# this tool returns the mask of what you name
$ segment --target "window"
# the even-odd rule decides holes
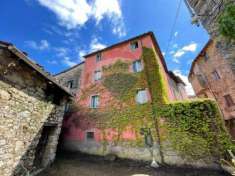
[[[205,62],[209,60],[209,56],[206,52],[204,55],[204,60]]]
[[[207,86],[206,85],[206,82],[203,76],[201,75],[197,75],[197,77],[199,84],[203,87]]]
[[[133,41],[135,42],[131,42],[131,50],[133,51],[137,49],[138,47],[138,41]]]
[[[147,91],[145,90],[139,90],[137,93],[136,98],[136,102],[139,104],[143,104],[148,102]]]
[[[94,140],[94,132],[86,132],[86,139],[89,140]]]
[[[234,105],[234,102],[231,96],[232,95],[227,94],[229,95],[226,95],[224,96],[225,100],[227,106],[230,107]]]
[[[74,87],[74,82],[75,81],[71,80],[67,82],[67,87],[70,88],[70,89]]]
[[[219,73],[215,70],[212,72],[212,76],[214,80],[219,80],[220,78],[220,77]]]
[[[71,104],[70,103],[66,103],[65,106],[64,112],[66,113],[67,112],[71,109]]]
[[[138,72],[142,71],[142,65],[141,60],[136,60],[138,61],[134,61],[133,64],[133,70],[134,72]]]
[[[100,71],[95,71],[94,76],[94,80],[96,81],[101,80],[102,72]]]
[[[101,53],[98,53],[96,56],[96,62],[102,61],[101,60]]]
[[[95,95],[91,97],[91,108],[98,108],[99,104],[99,96],[97,95]]]

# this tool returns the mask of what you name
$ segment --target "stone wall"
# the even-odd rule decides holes
[[[59,83],[63,86],[66,87],[68,87],[68,83],[69,81],[73,81],[73,86],[74,87],[70,88],[70,92],[74,94],[76,94],[78,91],[80,87],[80,79],[81,75],[84,65],[82,62],[81,64],[79,64],[73,67],[58,74],[54,76]]]
[[[189,4],[193,9],[198,17],[200,21],[203,26],[208,32],[211,37],[211,38],[216,39],[217,44],[216,42],[217,47],[223,58],[228,60],[229,61],[233,71],[235,74],[235,44],[228,41],[219,35],[218,27],[217,22],[219,16],[224,9],[225,0],[187,0]],[[235,0],[230,0],[234,1],[235,4]]]
[[[235,120],[235,105],[228,107],[225,100],[224,96],[229,94],[235,103],[235,76],[233,73],[228,60],[224,59],[218,51],[216,47],[216,42],[211,41],[204,50],[204,53],[198,57],[195,63],[190,76],[189,77],[190,82],[191,82],[197,96],[201,98],[211,98],[215,99],[218,103],[223,114],[225,119],[227,122]],[[216,80],[214,79],[213,74],[215,70],[219,75],[220,79]],[[201,84],[198,78],[200,74],[206,84],[204,85]],[[233,136],[235,137],[235,129],[234,125],[230,129]],[[206,54],[206,59],[204,58]]]
[[[54,130],[48,137],[44,154],[42,158],[42,167],[48,165],[55,157],[56,148],[62,122],[64,110],[65,98],[61,99],[59,103],[56,104],[46,93],[48,86],[44,78],[31,68],[20,60],[8,50],[0,47],[0,175],[5,176],[16,175],[14,176],[24,175],[38,166],[34,165],[36,151],[35,150],[41,137],[41,133],[44,126],[53,126]]]

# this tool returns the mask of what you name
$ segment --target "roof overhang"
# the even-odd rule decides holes
[[[3,47],[7,49],[21,60],[27,65],[47,80],[49,84],[52,84],[63,92],[67,95],[71,97],[73,97],[73,95],[67,89],[63,87],[58,83],[56,81],[50,74],[45,72],[44,70],[31,60],[31,59],[18,49],[12,44],[7,42],[1,41],[0,42],[0,47]]]

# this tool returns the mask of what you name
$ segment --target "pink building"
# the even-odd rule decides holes
[[[79,88],[77,91],[77,98],[76,103],[79,109],[88,109],[92,111],[102,111],[108,107],[115,107],[119,102],[114,95],[114,93],[104,86],[104,76],[110,75],[104,70],[116,64],[128,63],[127,74],[125,75],[131,74],[132,76],[139,75],[144,71],[144,61],[141,59],[143,47],[152,49],[155,54],[163,80],[166,86],[168,97],[171,100],[181,100],[187,98],[183,81],[172,73],[168,71],[166,64],[157,42],[152,32],[149,32],[113,45],[102,50],[91,53],[85,56],[85,60],[79,83]],[[119,135],[116,128],[107,128],[103,131],[98,127],[97,122],[89,118],[82,112],[76,110],[75,112],[71,113],[65,118],[64,125],[64,132],[63,141],[65,149],[99,155],[114,154],[124,158],[140,159],[147,160],[151,159],[148,149],[144,148],[118,145],[114,142],[114,138],[119,137],[120,141],[124,141],[125,143],[135,141],[140,137],[139,130],[134,130],[133,125],[127,125]],[[135,90],[136,94],[129,104],[125,106],[136,104],[139,106],[151,104],[151,95],[148,86],[144,87],[142,86]],[[66,77],[66,70],[62,74],[58,74],[60,78],[62,77]],[[104,134],[107,145],[104,148]],[[141,80],[143,83],[144,85],[145,80]],[[130,148],[132,149],[130,154]]]

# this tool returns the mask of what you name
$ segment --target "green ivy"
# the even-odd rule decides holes
[[[213,157],[222,158],[225,154],[228,149],[233,149],[234,146],[232,145],[230,137],[227,132],[225,127],[221,116],[216,103],[212,100],[204,99],[206,100],[188,101],[172,103],[165,105],[161,110],[161,115],[165,120],[165,128],[167,128],[167,138],[170,142],[172,147],[177,151],[184,157],[191,159],[205,159],[209,157]]]
[[[147,79],[148,87],[150,91],[151,96],[153,103],[156,108],[160,108],[161,106],[165,104],[169,101],[166,87],[165,82],[165,81],[161,72],[160,66],[157,59],[156,55],[153,49],[144,47],[143,49],[143,53],[142,57],[144,61],[144,69]]]
[[[112,65],[103,67],[103,79],[101,84],[93,85],[83,92],[86,95],[99,91],[102,95],[102,91],[107,90],[113,95],[110,99],[108,105],[102,109],[92,110],[88,108],[85,109],[78,107],[79,114],[95,122],[96,126],[103,131],[103,136],[106,136],[105,129],[116,129],[118,133],[115,137],[114,144],[137,146],[144,146],[143,136],[140,135],[140,128],[150,128],[154,138],[160,147],[160,153],[163,163],[162,146],[162,142],[165,140],[170,143],[172,148],[184,157],[195,159],[199,159],[208,158],[208,156],[221,158],[224,154],[226,150],[232,147],[229,136],[225,128],[216,104],[212,101],[206,100],[187,102],[183,102],[169,103],[166,81],[162,74],[158,56],[152,48],[143,48],[143,53],[141,58],[144,63],[144,71],[137,73],[129,73],[130,63],[119,60]],[[135,98],[137,90],[147,88],[151,95],[151,102],[140,105],[135,103]],[[130,127],[137,136],[137,141],[128,141],[124,140],[120,137],[123,131]],[[104,138],[103,145],[108,145]],[[82,97],[86,98],[87,96]]]
[[[223,11],[218,20],[219,28],[219,32],[224,36],[229,39],[231,39],[235,40],[235,4],[233,3],[228,3],[225,7],[224,11]]]
[[[124,73],[120,72],[122,73],[115,73],[107,75],[104,79],[103,84],[114,96],[120,99],[121,98],[125,97],[128,93],[135,85],[138,79],[135,75],[128,73]]]

